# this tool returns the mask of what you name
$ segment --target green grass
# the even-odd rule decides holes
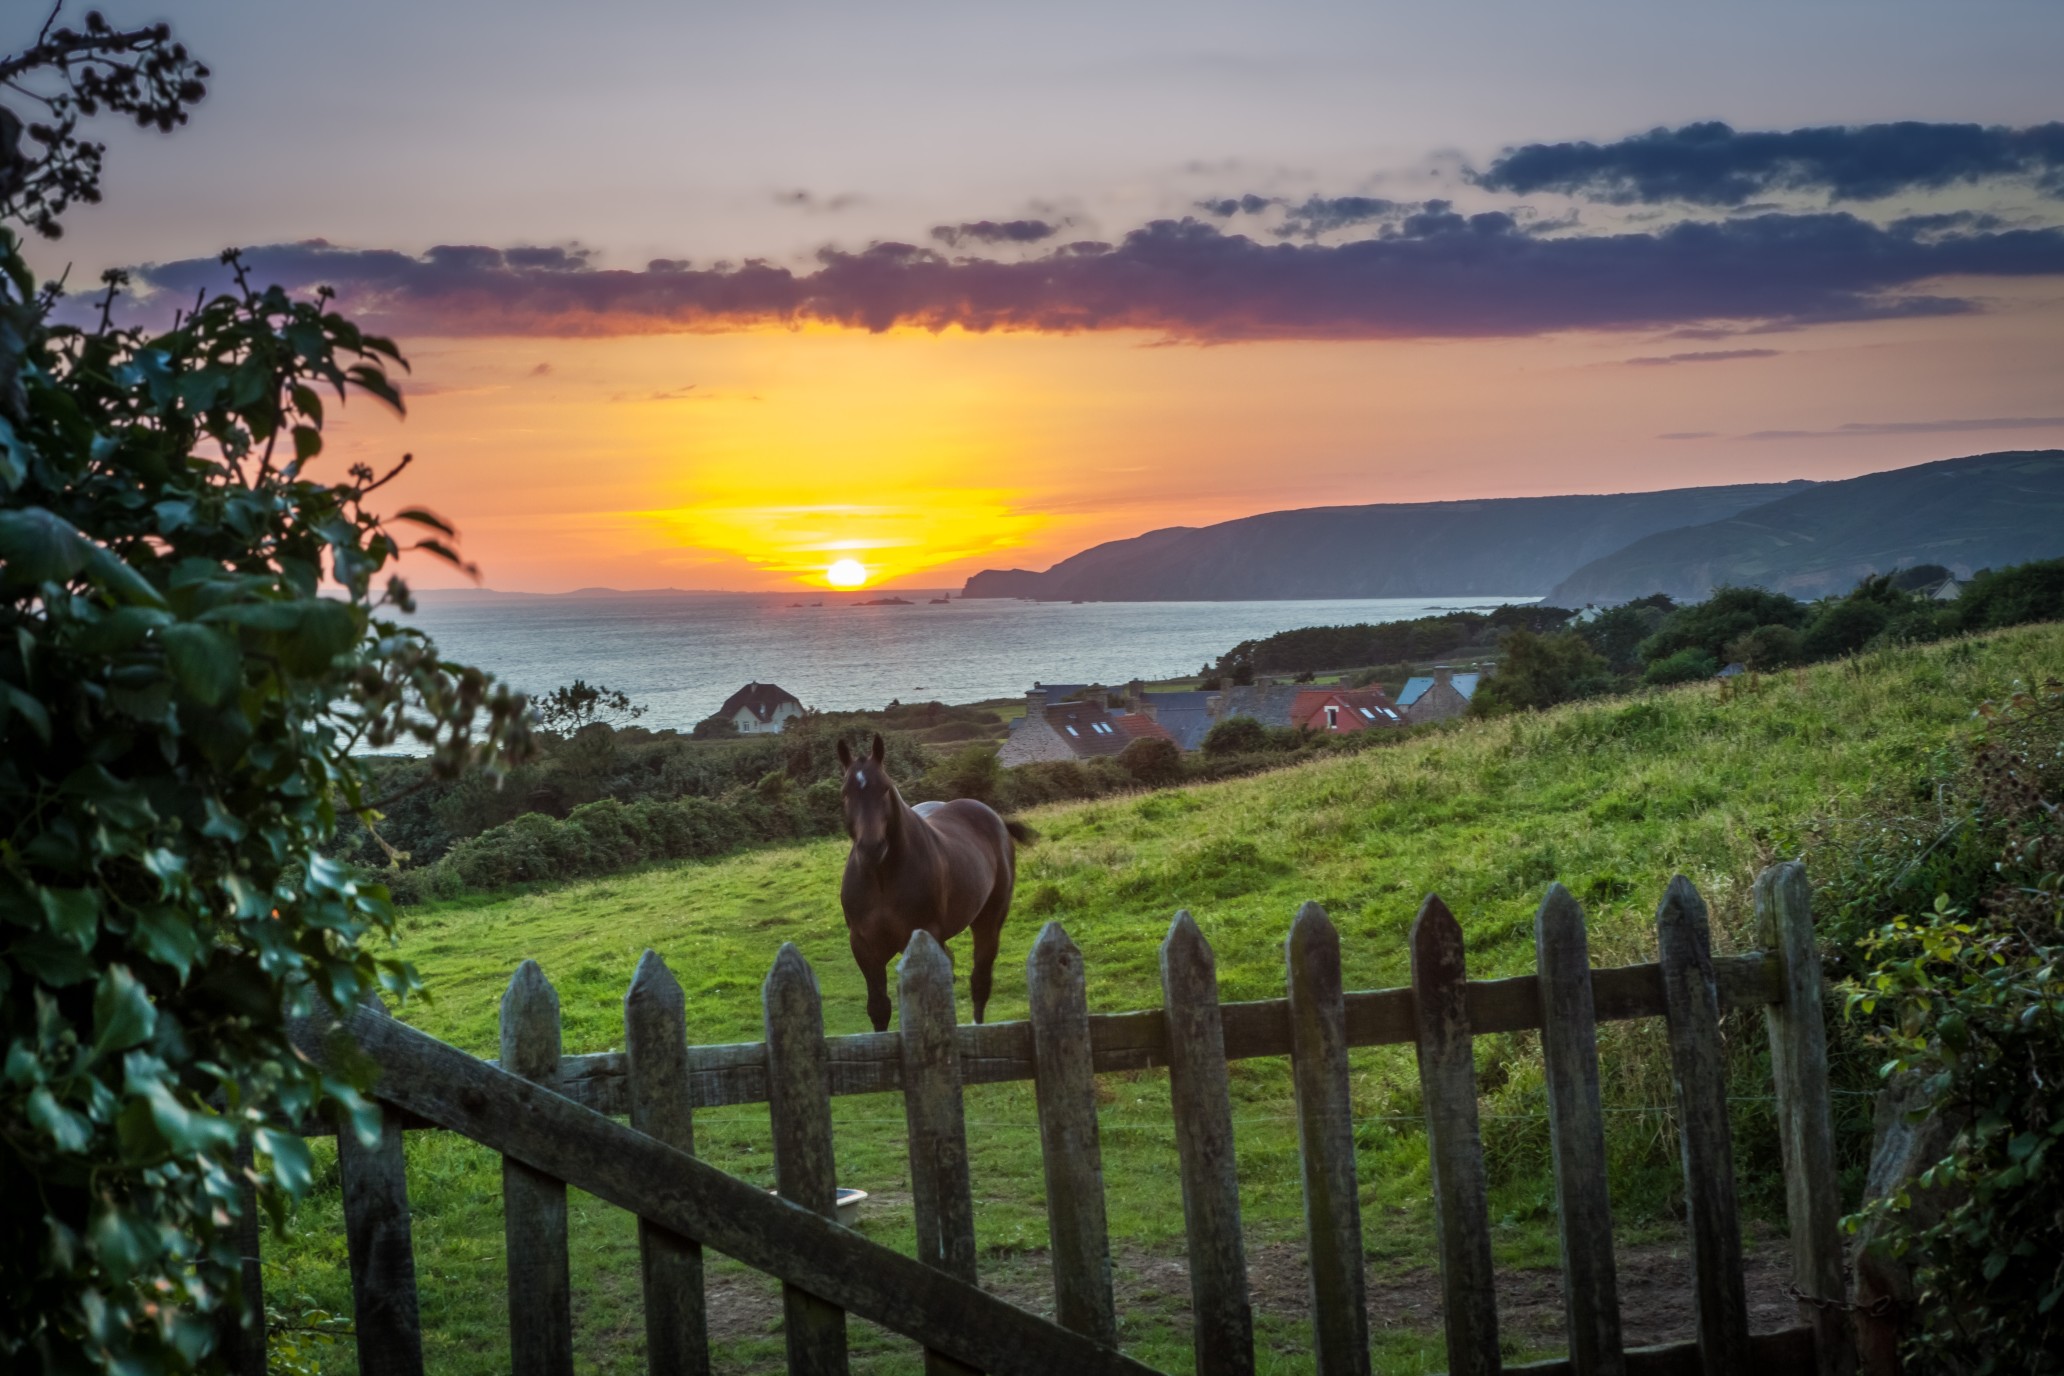
[[[1024,1017],[1023,960],[1042,920],[1061,920],[1086,955],[1092,1009],[1115,1012],[1159,1003],[1157,949],[1175,909],[1190,908],[1215,948],[1224,999],[1259,999],[1283,993],[1282,938],[1299,902],[1322,902],[1341,930],[1348,988],[1404,983],[1407,930],[1423,894],[1440,892],[1466,928],[1473,978],[1532,969],[1531,916],[1546,883],[1559,878],[1586,904],[1597,965],[1653,959],[1652,908],[1672,873],[1688,874],[1709,900],[1722,947],[1744,946],[1752,876],[1763,863],[1797,853],[1812,818],[1842,815],[1868,793],[1930,776],[1981,700],[2033,679],[2064,676],[2064,628],[2045,625],[1771,676],[1732,694],[1709,684],[1460,727],[1403,744],[1226,783],[1042,810],[1029,816],[1043,839],[1022,857],[1017,910],[1005,933],[992,1019]],[[664,956],[686,989],[691,1042],[758,1040],[758,988],[781,941],[795,942],[817,971],[831,1034],[866,1031],[863,984],[848,955],[836,897],[843,842],[759,851],[542,892],[421,907],[403,915],[402,944],[435,995],[403,1012],[408,1021],[475,1054],[494,1055],[499,995],[522,958],[536,958],[559,991],[568,1053],[621,1047],[621,995],[647,946]],[[463,1373],[507,1370],[498,1177],[493,1155],[442,1133],[409,1139],[418,1267],[431,1369]],[[1412,1056],[1400,1047],[1354,1054],[1365,1238],[1373,1275],[1423,1270],[1432,1264],[1427,1172]],[[1044,1307],[1042,1186],[1031,1087],[1017,1084],[971,1088],[966,1105],[984,1275],[1024,1302]],[[1538,1060],[1526,1034],[1478,1039],[1496,1250],[1501,1266],[1552,1266],[1556,1255]],[[1105,1076],[1102,1124],[1111,1227],[1121,1275],[1181,1251],[1182,1224],[1164,1074]],[[1666,1070],[1652,1023],[1603,1028],[1615,1208],[1627,1235],[1667,1235],[1675,1203]],[[1233,1066],[1236,1136],[1250,1249],[1296,1241],[1302,1208],[1286,1062],[1262,1058]],[[576,1195],[573,1267],[581,1367],[601,1373],[643,1369],[634,1226],[622,1212]],[[875,1193],[861,1231],[904,1252],[913,1249],[899,1099],[872,1095],[834,1101],[840,1180]],[[325,1147],[321,1184],[268,1252],[267,1285],[276,1305],[349,1309],[334,1168]],[[771,1183],[766,1109],[751,1105],[697,1115],[698,1153],[736,1175]],[[1125,1345],[1164,1370],[1188,1369],[1181,1294],[1157,1294],[1150,1280],[1131,1285]],[[1750,1211],[1781,1216],[1767,1108],[1751,1083],[1736,1111],[1739,1166]],[[778,1307],[736,1305],[749,1322],[720,1345],[729,1370],[780,1370]],[[1444,1365],[1437,1333],[1405,1325],[1378,1330],[1378,1369],[1415,1372]],[[1302,1324],[1263,1305],[1257,1317],[1266,1370],[1309,1369]],[[915,1370],[911,1346],[855,1323],[856,1371]],[[329,1368],[351,1370],[347,1346]]]

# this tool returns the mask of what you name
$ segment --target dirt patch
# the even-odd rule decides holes
[[[1623,1329],[1629,1347],[1688,1340],[1696,1335],[1688,1246],[1681,1241],[1627,1245],[1616,1250]],[[1560,1268],[1500,1268],[1497,1276],[1500,1331],[1506,1341],[1528,1348],[1560,1348],[1565,1328]],[[1190,1298],[1186,1257],[1155,1254],[1120,1246],[1113,1255],[1115,1300],[1121,1316],[1150,1314],[1171,1325],[1187,1326]],[[779,1284],[760,1274],[727,1265],[712,1268],[706,1287],[711,1338],[719,1343],[779,1332],[782,1312]],[[1428,1267],[1371,1276],[1368,1286],[1371,1329],[1438,1334],[1444,1318],[1438,1270]],[[1256,1311],[1298,1324],[1309,1319],[1309,1280],[1304,1248],[1292,1242],[1249,1242],[1249,1287]],[[1761,1235],[1744,1238],[1745,1279],[1752,1331],[1776,1331],[1797,1323],[1795,1306],[1783,1291],[1789,1280],[1789,1254],[1784,1240]],[[1052,1297],[1047,1257],[1042,1250],[983,1257],[983,1288],[1031,1312],[1051,1317]]]

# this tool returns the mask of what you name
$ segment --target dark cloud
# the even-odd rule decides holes
[[[984,244],[1029,244],[1048,239],[1059,233],[1061,226],[1039,219],[1015,219],[1002,222],[987,220],[935,226],[930,237],[955,247],[963,241]]]
[[[1739,132],[1719,121],[1656,130],[1612,143],[1529,144],[1509,151],[1473,179],[1486,188],[1516,193],[1563,192],[1616,203],[1671,202],[1732,206],[1777,192],[1816,192],[1837,200],[1864,200],[1996,179],[2029,178],[2047,195],[2064,199],[2064,122],[2020,128],[1908,121],[1845,127],[1834,126],[1775,132]]]
[[[1277,237],[1314,239],[1329,232],[1394,218],[1416,207],[1376,197],[1353,196],[1326,197],[1313,195],[1300,202],[1249,193],[1239,197],[1225,197],[1197,201],[1194,207],[1213,218],[1228,219],[1243,215],[1258,215],[1280,208],[1286,213],[1282,223],[1270,231]],[[1431,202],[1444,208],[1447,202]]]
[[[552,371],[552,365],[548,360],[535,365],[530,371],[529,375],[535,377],[549,375]]]
[[[1854,422],[1823,430],[1764,430],[1743,435],[1738,438],[1756,441],[1887,436],[1894,435],[1951,433],[1982,431],[2048,429],[2064,428],[2064,416],[2044,417],[1995,417],[1892,422]]]
[[[1228,218],[1243,214],[1259,214],[1284,203],[1277,198],[1259,196],[1251,193],[1237,198],[1222,198],[1202,200],[1195,203],[1195,208],[1218,218]]]
[[[805,189],[774,192],[772,199],[778,205],[799,209],[813,213],[836,213],[864,203],[864,198],[856,193],[840,193],[825,198]]]
[[[633,271],[598,268],[578,252],[547,262],[480,247],[440,247],[420,256],[313,242],[251,249],[243,256],[257,278],[299,288],[328,283],[371,326],[402,335],[574,335],[727,330],[769,323],[821,322],[878,331],[896,326],[1036,331],[1137,330],[1189,341],[1525,336],[1553,331],[1737,327],[1751,329],[1976,311],[1977,302],[1922,291],[1930,279],[2064,274],[2064,228],[1910,232],[1839,213],[1772,215],[1592,236],[1517,233],[1505,214],[1462,215],[1431,202],[1388,232],[1340,245],[1265,243],[1195,219],[1151,222],[1114,244],[1074,243],[1022,260],[953,259],[921,246],[887,242],[859,252],[825,249],[808,272],[760,261],[698,269]],[[226,282],[213,258],[143,267],[137,277],[170,304]]]
[[[1743,359],[1779,356],[1782,351],[1768,348],[1683,352],[1657,356],[1645,356],[1626,359],[1624,363],[1631,366],[1656,366],[1718,362]]]

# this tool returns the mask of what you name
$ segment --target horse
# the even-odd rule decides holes
[[[852,954],[868,986],[867,1010],[876,1031],[887,1031],[892,1011],[886,972],[889,961],[905,950],[914,931],[924,930],[941,943],[972,928],[974,962],[970,985],[976,1023],[983,1021],[1003,924],[1009,912],[1014,887],[1016,845],[1034,840],[1031,830],[973,799],[907,805],[884,767],[885,741],[876,733],[869,755],[857,758],[843,739],[836,748],[843,771],[842,806],[846,829],[852,841],[840,893]]]

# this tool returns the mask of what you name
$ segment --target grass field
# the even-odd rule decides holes
[[[1224,999],[1280,996],[1283,934],[1300,901],[1321,902],[1341,929],[1348,988],[1404,983],[1407,930],[1423,893],[1440,892],[1465,926],[1474,978],[1532,970],[1531,914],[1549,880],[1562,880],[1587,907],[1595,964],[1653,959],[1652,909],[1671,873],[1687,873],[1709,900],[1721,946],[1743,945],[1752,875],[1765,862],[1798,853],[1811,820],[1842,815],[1868,794],[1929,779],[1981,699],[2064,671],[2064,627],[2039,626],[1774,675],[1729,694],[1712,684],[1484,723],[1264,776],[1032,813],[1043,840],[1023,855],[1016,912],[1005,933],[991,1018],[1024,1016],[1023,960],[1042,920],[1061,920],[1085,954],[1094,1011],[1158,1005],[1157,949],[1175,909],[1190,909],[1215,947]],[[418,964],[435,998],[404,1010],[408,1021],[479,1055],[495,1054],[497,1001],[518,961],[536,958],[560,993],[568,1053],[620,1047],[622,995],[642,950],[660,951],[686,988],[691,1042],[758,1040],[760,983],[781,941],[795,942],[818,972],[830,1033],[866,1031],[863,987],[847,953],[836,897],[843,842],[762,851],[529,894],[419,908],[404,914],[402,952]],[[425,1329],[433,1371],[487,1374],[507,1370],[498,1168],[493,1155],[442,1134],[412,1134],[408,1152]],[[1148,1073],[1102,1081],[1105,1168],[1129,1351],[1166,1370],[1189,1368],[1182,1283],[1166,1279],[1183,1233],[1164,1074]],[[1382,1048],[1354,1055],[1364,1225],[1373,1278],[1404,1278],[1430,1266],[1430,1214],[1415,1075],[1409,1051]],[[971,1088],[967,1108],[984,1277],[1035,1309],[1044,1305],[1042,1181],[1029,1085]],[[1505,1266],[1552,1266],[1556,1249],[1537,1056],[1523,1035],[1480,1038],[1478,1057],[1498,1259]],[[1668,1238],[1674,1229],[1669,1094],[1656,1026],[1618,1023],[1602,1033],[1616,1213],[1629,1237]],[[1244,1214],[1254,1255],[1293,1254],[1303,1219],[1286,1062],[1254,1059],[1232,1071]],[[643,1370],[634,1227],[622,1213],[576,1195],[573,1271],[580,1365],[598,1373]],[[839,1098],[834,1115],[841,1181],[873,1192],[861,1231],[906,1252],[913,1248],[897,1098]],[[267,1288],[275,1308],[349,1310],[334,1161],[325,1145],[317,1193],[294,1212],[288,1238],[268,1241]],[[762,1279],[713,1265],[723,1370],[780,1370],[779,1309]],[[1737,1158],[1748,1209],[1766,1218],[1782,1214],[1750,1023],[1743,1026]],[[697,1117],[698,1154],[745,1178],[771,1183],[766,1112],[763,1106],[705,1112]],[[1256,1317],[1266,1371],[1308,1370],[1306,1336],[1295,1306],[1263,1296]],[[1378,1329],[1378,1369],[1415,1372],[1445,1365],[1431,1320],[1406,1317]],[[916,1370],[911,1346],[854,1323],[856,1371]],[[1543,1342],[1519,1334],[1513,1355],[1538,1355]],[[353,1369],[344,1343],[324,1370]]]

